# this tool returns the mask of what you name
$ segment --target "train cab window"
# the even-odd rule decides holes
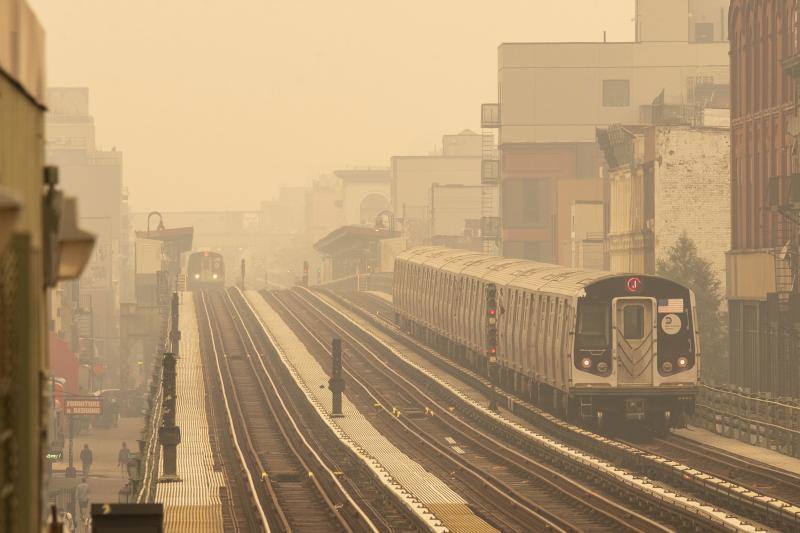
[[[585,302],[580,304],[578,310],[577,333],[578,340],[580,345],[590,347],[604,347],[609,345],[610,321],[610,310],[609,305],[602,303],[589,303]]]
[[[644,307],[641,305],[626,305],[623,310],[623,334],[625,338],[629,340],[640,339],[644,338]]]

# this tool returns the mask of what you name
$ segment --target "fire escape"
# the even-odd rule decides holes
[[[771,211],[780,215],[776,223],[773,253],[775,269],[775,293],[767,295],[767,318],[770,324],[770,351],[777,356],[775,392],[800,398],[800,173],[796,173],[800,167],[800,83],[800,57],[797,45],[797,20],[793,25],[792,54],[783,61],[784,72],[793,78],[795,83],[795,115],[789,120],[788,129],[794,140],[792,148],[792,174],[771,177],[768,186],[768,200]]]
[[[500,128],[500,111],[499,104],[482,104],[481,109],[482,144],[481,179],[482,188],[481,203],[481,244],[483,252],[496,255],[499,250],[500,229],[499,202],[500,162],[493,129]]]

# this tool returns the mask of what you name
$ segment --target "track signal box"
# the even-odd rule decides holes
[[[495,284],[490,283],[485,286],[486,318],[486,353],[490,363],[497,363],[497,320],[498,316],[497,297],[497,288]]]

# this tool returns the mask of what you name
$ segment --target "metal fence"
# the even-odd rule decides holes
[[[800,403],[797,399],[773,398],[769,395],[744,392],[740,390],[709,386],[702,383],[693,420],[695,425],[724,436],[773,450],[789,456],[800,458]]]

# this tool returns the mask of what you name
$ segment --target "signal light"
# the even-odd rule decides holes
[[[591,367],[592,366],[592,362],[590,358],[586,357],[581,360],[581,366],[585,369],[587,369]]]
[[[677,366],[681,368],[685,368],[688,364],[688,358],[684,356],[682,356],[677,359]]]

